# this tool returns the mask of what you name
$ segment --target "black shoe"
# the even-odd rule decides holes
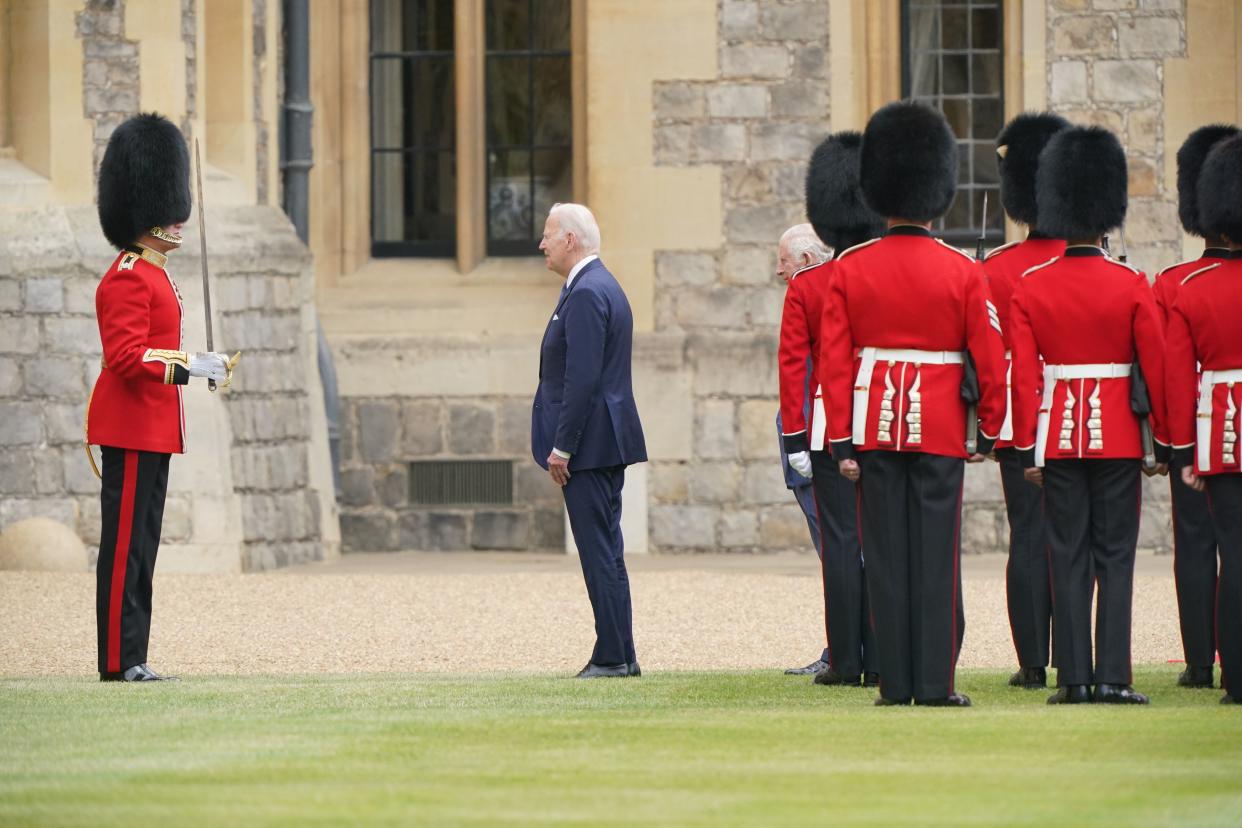
[[[1091,688],[1087,685],[1069,685],[1060,687],[1055,694],[1048,698],[1047,703],[1051,705],[1060,704],[1079,704],[1090,703],[1092,699]]]
[[[1220,704],[1225,705],[1242,704],[1242,697],[1235,697],[1230,693],[1226,693],[1220,700]]]
[[[803,667],[789,668],[784,671],[784,675],[810,675],[815,674],[828,667],[828,663],[818,658],[817,660]]]
[[[817,685],[836,686],[860,686],[860,675],[848,676],[843,676],[837,672],[830,666],[826,666],[815,674],[813,683]]]
[[[161,675],[152,670],[144,663],[129,668],[122,672],[106,672],[100,673],[100,682],[136,682],[159,681],[180,681],[177,677]]]
[[[639,665],[637,661],[627,664],[627,677],[641,677],[642,673]]]
[[[599,665],[592,663],[588,663],[576,676],[576,678],[585,679],[615,677],[626,677],[631,675],[630,670],[631,665],[624,663],[616,665]],[[637,670],[637,664],[633,665]]]
[[[876,706],[907,706],[911,703],[911,699],[892,699],[881,696],[876,698],[874,704]]]
[[[913,703],[917,706],[948,707],[971,707],[971,702],[969,697],[964,694],[954,693],[945,698],[917,700]]]
[[[1178,686],[1188,688],[1212,688],[1214,683],[1213,676],[1213,667],[1209,665],[1205,667],[1189,665],[1178,676]]]
[[[1043,689],[1047,687],[1046,669],[1042,667],[1023,667],[1010,676],[1008,686],[1019,687],[1026,689]]]
[[[1149,704],[1149,699],[1144,695],[1137,692],[1130,686],[1105,684],[1097,684],[1094,695],[1095,703],[1118,704],[1133,704],[1144,705]]]
[[[863,678],[862,686],[866,688],[872,688],[879,687],[880,683],[880,676],[878,672],[865,672]]]

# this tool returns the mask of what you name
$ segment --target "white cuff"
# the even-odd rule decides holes
[[[554,447],[552,450],[553,454],[562,459],[570,459],[571,454],[563,451]]]

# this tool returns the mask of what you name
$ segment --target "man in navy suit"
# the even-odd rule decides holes
[[[597,640],[588,664],[578,674],[579,678],[640,676],[633,640],[631,602],[620,523],[625,466],[647,460],[644,437],[633,395],[631,369],[633,318],[628,301],[618,282],[599,259],[600,231],[591,210],[579,204],[555,204],[549,212],[540,246],[549,269],[566,280],[542,340],[538,386],[532,410],[532,452],[537,464],[546,469],[562,490],[594,615]]]

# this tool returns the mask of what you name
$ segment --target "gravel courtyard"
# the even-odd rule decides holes
[[[576,558],[531,555],[398,553],[382,555],[349,555],[338,561],[263,574],[222,576],[157,574],[150,662],[159,670],[181,675],[388,672],[478,672],[573,673],[586,661],[593,640],[591,615]],[[637,649],[643,670],[772,669],[804,664],[818,655],[823,634],[818,563],[812,556],[632,556],[630,561]],[[95,674],[94,575],[2,572],[0,584],[0,676]],[[961,666],[1003,668],[1014,664],[1005,605],[1003,556],[963,557],[966,634]],[[1135,663],[1161,663],[1182,658],[1170,558],[1145,555],[1139,559],[1135,588],[1133,647]]]

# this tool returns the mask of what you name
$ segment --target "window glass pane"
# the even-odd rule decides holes
[[[530,0],[488,0],[485,16],[486,36],[486,47],[488,51],[507,51],[528,50],[530,46]],[[543,21],[539,20],[539,25],[543,26]]]
[[[531,127],[530,84],[530,59],[522,57],[489,57],[487,61],[487,141],[489,145],[513,146],[529,144]]]
[[[410,101],[410,128],[414,146],[449,148],[454,147],[455,135],[454,61],[452,57],[436,57],[419,60],[413,95]]]
[[[941,48],[954,50],[963,49],[968,46],[967,31],[968,12],[964,9],[952,8],[946,8],[941,13]]]
[[[984,191],[994,194],[988,219],[989,244],[999,241],[1005,225],[997,194],[998,174],[993,142],[1003,125],[1004,110],[1003,83],[1003,6],[1001,0],[901,0],[903,31],[903,95],[941,109],[958,139],[958,194],[950,211],[934,227],[952,243],[962,245],[979,234],[979,218],[975,213],[980,209]]]
[[[980,184],[999,184],[999,175],[997,157],[993,142],[980,142],[973,145],[974,159],[973,164],[974,182]]]
[[[490,239],[500,241],[533,240],[531,176],[531,154],[525,151],[497,150],[489,153],[488,198],[488,226]]]
[[[571,103],[572,99],[570,58],[566,57],[541,57],[533,59],[533,111],[535,120],[534,141],[535,145],[568,144],[572,137],[572,124]]]
[[[372,0],[370,7],[371,42],[370,101],[372,180],[372,251],[374,255],[448,255],[451,251],[456,235],[455,100],[453,49],[453,0]]]
[[[429,242],[453,242],[455,235],[456,194],[455,158],[452,152],[376,153],[373,157],[373,239],[378,242],[398,242],[414,240]]]
[[[572,201],[572,152],[568,149],[554,149],[552,150],[535,150],[534,155],[534,172],[535,190],[534,209],[535,223],[541,230],[543,221],[554,203]]]
[[[969,137],[971,133],[971,104],[969,100],[944,100],[942,108],[947,120],[955,135],[959,137]]]
[[[980,9],[976,7],[971,14],[971,26],[972,30],[971,47],[977,49],[999,49],[1001,45],[1001,36],[998,11],[993,8]]]
[[[959,55],[945,54],[942,60],[943,73],[942,78],[942,94],[949,95],[965,94],[969,91],[968,76],[969,58],[965,55]]]
[[[999,95],[1001,78],[1000,65],[1000,59],[998,54],[975,54],[972,58],[972,90],[975,94],[990,95]]]
[[[535,255],[545,216],[552,203],[573,199],[573,98],[570,41],[570,0],[487,0],[487,45],[488,251],[490,255]]]
[[[537,51],[568,51],[570,47],[571,23],[570,0],[533,0],[533,48]]]
[[[999,188],[987,188],[988,207],[987,226],[989,232],[994,231],[1001,233],[1004,231],[1004,213],[1000,199],[1000,192]]]

